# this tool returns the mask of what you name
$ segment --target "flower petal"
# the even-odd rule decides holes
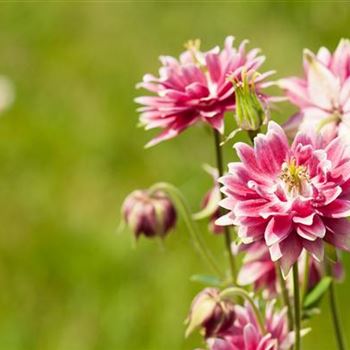
[[[290,216],[276,216],[271,219],[266,227],[265,234],[265,239],[267,246],[271,246],[282,241],[288,236],[292,229],[292,221]]]
[[[282,271],[285,277],[286,276],[287,276],[290,270],[290,269],[298,259],[302,251],[302,245],[300,240],[296,234],[292,234],[279,244],[282,256],[281,255],[280,262]]]
[[[324,207],[318,208],[318,210],[321,214],[322,215],[331,218],[342,218],[346,217],[350,215],[350,200],[337,199]]]
[[[324,253],[324,245],[322,239],[317,239],[317,240],[310,242],[312,241],[304,240],[303,242],[303,246],[312,256],[315,260],[319,262],[323,261]]]
[[[326,109],[332,109],[334,105],[338,105],[338,100],[340,93],[340,82],[338,78],[308,50],[305,50],[304,54],[304,58],[308,63],[308,71],[307,75],[308,83],[308,93],[311,100],[316,105]]]
[[[333,219],[328,218],[324,219],[327,230],[326,237],[325,235],[325,240],[336,247],[343,250],[350,251],[350,221],[344,218],[338,219]]]
[[[256,262],[252,262],[244,264],[240,270],[239,274],[238,275],[237,282],[238,284],[243,286],[248,285],[253,283],[263,276],[265,274],[271,270],[271,269],[274,270],[274,264],[271,262],[254,261]]]

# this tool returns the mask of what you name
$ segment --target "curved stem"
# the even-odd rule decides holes
[[[277,273],[281,289],[283,302],[287,309],[288,325],[288,329],[291,330],[293,329],[293,321],[294,323],[293,316],[292,307],[290,301],[289,295],[286,283],[286,281],[283,277],[281,269],[279,264],[277,262],[276,267]]]
[[[150,188],[150,192],[161,190],[165,192],[170,196],[174,203],[178,211],[184,220],[195,246],[198,251],[211,267],[222,279],[223,275],[221,271],[211,253],[207,247],[201,236],[199,232],[198,227],[192,219],[192,215],[190,210],[184,197],[180,191],[176,187],[171,184],[167,183],[157,183]]]
[[[242,298],[248,302],[252,308],[257,320],[260,329],[263,334],[266,334],[266,331],[263,318],[258,308],[254,302],[254,301],[248,293],[248,292],[241,288],[237,287],[229,287],[221,292],[220,295],[222,298],[233,297],[237,296]]]
[[[299,281],[298,264],[297,261],[293,266],[293,276],[294,298],[294,321],[295,343],[295,350],[300,350],[301,348],[301,339],[300,335],[301,323],[300,300]]]
[[[331,272],[331,267],[329,262],[326,262],[327,266],[327,273],[331,278],[332,276],[332,281],[329,288],[329,302],[331,314],[337,343],[338,349],[339,350],[344,350],[346,349],[344,336],[342,331],[340,318],[339,315],[337,307],[336,300],[335,290],[333,278]]]
[[[229,226],[224,226],[224,232],[225,246],[228,254],[230,270],[231,274],[232,282],[235,286],[236,283],[237,275],[235,260],[232,252],[231,243],[231,234]],[[223,162],[222,151],[220,145],[221,142],[220,137],[221,139],[219,132],[216,130],[214,130],[214,137],[216,157],[217,166],[219,174],[219,177],[223,176]],[[221,207],[220,209],[221,215],[225,214],[224,213],[223,209]],[[221,194],[222,198],[223,198],[222,192]]]

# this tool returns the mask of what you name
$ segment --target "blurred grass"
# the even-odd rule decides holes
[[[126,194],[136,187],[141,188],[160,180],[170,181],[178,185],[190,199],[193,210],[197,208],[202,194],[210,185],[210,178],[203,174],[200,164],[213,162],[212,139],[202,127],[194,128],[178,138],[147,151],[142,147],[153,135],[136,128],[137,116],[133,99],[138,94],[133,87],[145,72],[157,72],[159,54],[177,55],[188,38],[201,38],[206,49],[222,43],[226,35],[233,34],[239,40],[250,38],[252,45],[261,47],[268,58],[265,69],[277,69],[279,77],[301,72],[301,52],[304,47],[315,49],[322,45],[334,48],[341,37],[349,34],[350,6],[344,2],[219,2],[181,3],[159,2],[81,3],[19,3],[0,5],[0,73],[13,78],[17,91],[16,104],[0,119],[0,287],[0,350],[89,350],[95,349],[136,350],[191,349],[200,344],[199,338],[183,339],[183,322],[192,298],[201,287],[188,280],[189,275],[207,270],[192,249],[182,225],[166,242],[166,249],[162,250],[155,243],[142,240],[135,250],[127,233],[116,235],[120,205]],[[305,349],[335,349],[327,305],[323,306],[324,312],[313,321],[314,333],[304,338]],[[346,334],[350,332],[350,316],[346,311],[350,283],[348,279],[338,290]],[[293,109],[283,105],[275,117],[280,121],[285,119]],[[219,253],[222,240],[207,237]],[[231,160],[233,153],[228,147],[226,157]],[[350,260],[346,257],[346,264],[350,269]]]

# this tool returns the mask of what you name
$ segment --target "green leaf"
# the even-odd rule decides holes
[[[197,282],[201,283],[205,285],[215,286],[217,287],[222,285],[222,281],[217,277],[216,276],[208,275],[197,274],[192,276],[191,275],[190,280],[193,282]]]
[[[313,306],[318,303],[324,294],[325,294],[329,287],[332,282],[332,278],[328,276],[326,276],[312,289],[310,293],[308,293],[305,299],[303,307],[307,309]]]
[[[311,307],[313,308],[305,309],[303,310],[302,315],[302,320],[308,320],[312,318],[312,317],[320,314],[321,312],[319,308],[317,307]]]

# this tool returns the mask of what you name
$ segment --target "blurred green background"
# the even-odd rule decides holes
[[[0,73],[11,77],[16,87],[16,101],[12,108],[3,114],[0,122],[0,350],[90,350],[94,349],[135,350],[168,350],[191,349],[202,344],[196,336],[184,341],[184,322],[192,298],[201,286],[189,281],[190,274],[207,272],[207,268],[193,252],[189,239],[182,225],[166,240],[164,249],[154,242],[142,239],[135,249],[128,233],[116,234],[121,201],[132,189],[145,187],[159,180],[166,180],[179,186],[189,199],[192,209],[197,211],[202,194],[211,186],[211,180],[201,169],[201,163],[213,163],[212,139],[204,128],[193,128],[176,139],[146,151],[142,147],[154,134],[136,128],[138,118],[133,100],[139,93],[133,88],[146,72],[157,72],[159,54],[176,55],[182,51],[184,42],[192,38],[201,38],[203,47],[208,49],[217,44],[222,45],[225,35],[234,34],[238,41],[249,37],[252,47],[261,47],[268,58],[264,69],[278,69],[277,77],[301,72],[301,51],[305,47],[315,50],[322,44],[334,49],[340,38],[349,35],[350,9],[346,2],[182,2],[125,2],[93,2],[51,3],[37,2],[0,5]],[[312,321],[314,332],[304,339],[304,349],[336,349],[326,302],[322,314]],[[344,326],[350,343],[350,317],[348,299],[350,284],[350,278],[338,289]],[[206,233],[206,238],[220,255],[223,241]],[[293,110],[285,104],[275,114],[280,121],[285,119]],[[225,157],[232,159],[234,155],[229,146]],[[350,258],[345,256],[346,265],[350,269]]]

